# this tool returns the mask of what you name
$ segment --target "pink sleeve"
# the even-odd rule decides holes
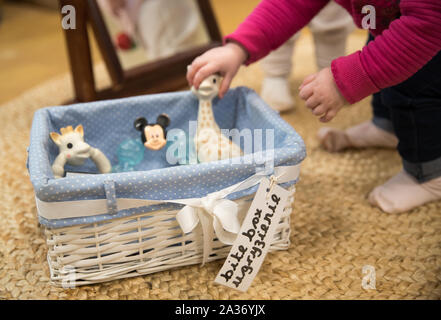
[[[232,40],[242,45],[247,51],[249,56],[245,64],[249,64],[258,60],[267,55],[270,51],[274,50],[280,46],[290,38],[294,34],[306,25],[330,0],[262,0],[254,10],[238,28],[235,32],[225,37],[224,41],[228,41]]]
[[[433,58],[441,49],[441,0],[401,0],[400,7],[402,16],[391,23],[388,29],[378,36],[360,51],[354,53],[348,56],[338,58],[332,62],[332,71],[337,85],[344,97],[352,104],[384,88],[391,87],[404,81],[413,75]]]

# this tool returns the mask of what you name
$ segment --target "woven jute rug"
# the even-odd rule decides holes
[[[402,168],[396,151],[377,149],[330,154],[320,148],[315,136],[320,124],[299,100],[296,111],[282,115],[300,134],[306,142],[308,155],[302,166],[301,181],[298,185],[292,220],[291,245],[289,250],[269,254],[248,292],[242,293],[214,284],[213,280],[224,261],[211,262],[203,266],[196,265],[134,278],[65,290],[50,285],[46,255],[47,249],[44,236],[38,224],[33,190],[25,165],[30,128],[34,111],[41,107],[60,104],[73,97],[70,75],[65,75],[30,91],[0,107],[0,299],[35,299],[390,299],[441,298],[441,202],[432,203],[407,213],[396,215],[386,214],[368,204],[366,196],[373,187],[384,182]],[[358,104],[343,110],[331,125],[342,128],[370,118],[369,98]],[[260,68],[256,65],[240,71],[233,85],[246,85],[259,91],[262,78]],[[298,87],[303,76],[314,71],[313,63],[299,65],[291,80],[294,89]],[[108,81],[103,68],[99,66],[97,82],[104,87]],[[313,52],[303,51],[305,56]]]

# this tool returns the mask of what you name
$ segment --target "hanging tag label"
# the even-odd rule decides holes
[[[263,178],[257,191],[253,201],[242,224],[240,231],[224,263],[215,280],[216,283],[244,292],[248,289],[259,270],[267,253],[289,196],[290,192],[279,186],[275,183],[271,184],[269,179]]]

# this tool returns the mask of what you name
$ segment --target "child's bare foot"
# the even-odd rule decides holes
[[[336,128],[325,127],[321,128],[318,133],[318,138],[322,146],[329,152],[337,152],[352,147],[356,148],[377,147],[396,148],[398,143],[397,137],[393,134],[381,129],[372,123],[372,121],[367,121],[360,124],[344,130],[334,129]]]
[[[399,213],[407,211],[429,202],[441,199],[441,177],[420,184],[415,179],[405,172],[401,171],[384,184],[375,188],[369,195],[369,203],[378,207],[383,211],[389,213]]]

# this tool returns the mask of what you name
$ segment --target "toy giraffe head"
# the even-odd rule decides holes
[[[68,126],[60,129],[61,135],[56,132],[51,132],[50,135],[51,138],[59,148],[59,153],[65,155],[67,164],[76,165],[82,165],[86,159],[90,157],[90,145],[84,142],[84,133],[82,125],[78,125],[74,130],[72,126]]]
[[[193,86],[191,89],[194,94],[198,97],[198,99],[208,100],[212,100],[213,99],[218,95],[222,77],[218,74],[213,74],[202,81],[198,89],[196,90]]]

